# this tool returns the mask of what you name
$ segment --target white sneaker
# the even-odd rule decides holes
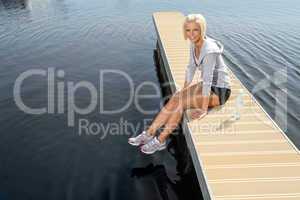
[[[141,151],[146,154],[152,154],[157,151],[160,151],[166,148],[167,147],[166,142],[161,143],[158,139],[159,138],[155,137],[153,139],[146,144],[141,147]]]
[[[132,137],[128,139],[128,143],[134,146],[137,146],[142,145],[147,143],[151,140],[152,140],[154,136],[150,135],[147,135],[149,134],[145,131],[142,132],[142,133],[135,137]]]

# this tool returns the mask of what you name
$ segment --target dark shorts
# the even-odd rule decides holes
[[[227,88],[223,88],[212,86],[211,87],[211,91],[216,94],[219,98],[220,105],[226,104],[224,103],[228,100],[229,96],[230,98],[231,90]]]

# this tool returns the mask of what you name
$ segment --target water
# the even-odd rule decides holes
[[[286,1],[274,0],[264,0],[259,2],[247,1],[238,1],[232,0],[223,4],[216,1],[204,2],[205,6],[201,10],[203,14],[207,16],[209,27],[209,33],[223,42],[226,50],[226,57],[233,63],[232,70],[237,74],[239,78],[254,95],[263,107],[299,149],[300,145],[300,136],[299,132],[300,128],[300,100],[299,87],[300,65],[299,57],[300,47],[300,15],[299,11],[300,7],[300,2],[293,0]],[[197,7],[194,12],[198,11]]]
[[[300,4],[297,0],[281,1],[264,0],[259,2],[234,0],[222,2],[216,0],[208,1],[195,0],[181,1],[147,1],[117,0],[113,1],[53,0],[40,1],[34,0],[1,0],[0,5],[0,92],[1,127],[0,142],[0,199],[66,199],[182,199],[182,194],[192,194],[185,186],[196,184],[178,173],[179,158],[167,151],[151,156],[141,155],[136,148],[127,145],[128,134],[109,134],[105,135],[103,131],[96,135],[79,134],[78,119],[85,119],[107,125],[115,123],[119,125],[121,117],[138,129],[131,132],[139,132],[143,127],[144,119],[152,119],[156,114],[143,114],[133,104],[121,114],[100,114],[96,110],[87,115],[76,115],[73,128],[68,126],[66,99],[64,101],[63,114],[27,115],[17,107],[13,98],[13,89],[16,78],[23,72],[32,69],[46,70],[53,68],[65,71],[63,78],[57,77],[56,83],[87,81],[99,89],[99,70],[111,69],[124,71],[132,78],[135,88],[146,80],[160,86],[152,58],[156,37],[151,17],[154,11],[177,10],[184,13],[201,12],[208,20],[208,34],[224,42],[226,59],[233,63],[231,68],[250,91],[254,89],[258,82],[264,80],[270,85],[254,94],[265,109],[279,124],[293,142],[300,148],[299,119],[299,82],[300,18],[299,14]],[[108,74],[104,80],[103,108],[108,109],[124,105],[129,97],[127,80],[123,77]],[[33,76],[25,81],[22,90],[22,97],[27,105],[36,108],[48,106],[47,95],[47,79],[42,76]],[[140,101],[141,107],[147,110],[158,110],[162,99],[161,95],[155,99]],[[86,107],[90,101],[89,93],[85,90],[79,90],[76,94],[76,104],[80,107]],[[287,82],[275,85],[274,80],[283,80],[287,73]],[[56,89],[54,93],[56,106],[60,99]],[[152,87],[141,90],[145,93],[154,93]],[[283,112],[285,100],[287,103],[288,113]],[[278,112],[284,115],[275,115],[274,104]],[[279,78],[273,74],[280,69]],[[279,96],[282,103],[275,103]],[[283,122],[287,117],[287,125]]]
[[[190,184],[197,185],[197,180],[183,170],[176,154],[166,151],[150,156],[142,155],[137,148],[128,145],[127,140],[130,135],[141,132],[145,123],[154,117],[154,113],[148,114],[141,113],[133,103],[120,114],[98,114],[99,103],[94,111],[85,115],[76,115],[73,127],[68,126],[67,89],[67,82],[87,81],[99,90],[99,70],[120,70],[130,76],[136,88],[146,80],[159,87],[159,83],[152,56],[155,45],[155,37],[150,12],[145,14],[135,6],[131,8],[130,2],[68,1],[2,1],[0,9],[0,57],[1,63],[0,74],[1,78],[0,85],[1,91],[0,108],[1,112],[0,157],[0,199],[133,199],[183,199],[183,196],[200,195],[195,186],[192,192]],[[63,99],[56,88],[53,94],[55,114],[32,115],[26,114],[18,108],[13,98],[14,82],[21,73],[33,69],[38,69],[48,73],[55,72],[55,89],[61,82],[65,87]],[[107,110],[119,108],[129,100],[129,85],[125,77],[114,74],[107,74],[103,80],[103,107]],[[51,101],[47,101],[47,76],[36,75],[24,80],[21,96],[27,106],[38,108],[49,106]],[[81,89],[75,93],[75,102],[78,107],[86,107],[91,100],[88,90]],[[140,106],[146,110],[158,110],[162,99],[161,93],[156,99],[141,101]],[[96,132],[97,127],[93,125],[94,132],[80,132],[79,119],[103,125],[100,132]],[[116,130],[114,125],[121,127],[122,120],[133,126],[131,130]],[[143,87],[141,93],[154,93],[153,87]],[[59,70],[63,70],[64,76],[59,75]],[[169,150],[174,152],[175,145]],[[58,114],[58,109],[62,109],[62,113]],[[105,130],[115,130],[109,133]],[[63,106],[58,103],[63,102]],[[187,154],[182,155],[187,158]]]

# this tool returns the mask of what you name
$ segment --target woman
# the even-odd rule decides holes
[[[190,58],[189,63],[186,69],[186,77],[183,89],[175,93],[157,115],[149,127],[136,137],[129,138],[129,144],[136,146],[142,145],[141,150],[143,153],[150,154],[166,148],[166,139],[178,125],[182,119],[183,113],[186,109],[198,109],[192,113],[192,118],[203,118],[207,113],[208,107],[212,107],[224,104],[229,97],[231,92],[230,87],[230,79],[227,71],[227,67],[224,62],[222,57],[223,47],[221,43],[206,36],[206,22],[204,17],[199,14],[190,14],[185,19],[183,26],[183,34],[185,39],[189,39],[190,43]],[[202,82],[191,85],[191,84],[196,68],[198,68],[201,72]],[[158,137],[155,135],[157,130],[164,125],[165,127]]]

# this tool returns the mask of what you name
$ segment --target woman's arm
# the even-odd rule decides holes
[[[185,88],[190,84],[186,81],[188,80],[185,80],[183,88]]]
[[[185,88],[192,82],[196,69],[196,67],[193,61],[193,59],[191,49],[190,50],[189,62],[188,64],[185,71],[185,80],[183,89],[184,88]]]
[[[217,56],[219,54],[213,53],[209,53],[211,54],[206,55],[204,59],[203,58],[202,79],[203,79],[202,86],[202,93],[203,99],[201,109],[205,111],[207,111],[209,102],[209,96],[210,94],[213,77],[213,73],[215,68]]]

